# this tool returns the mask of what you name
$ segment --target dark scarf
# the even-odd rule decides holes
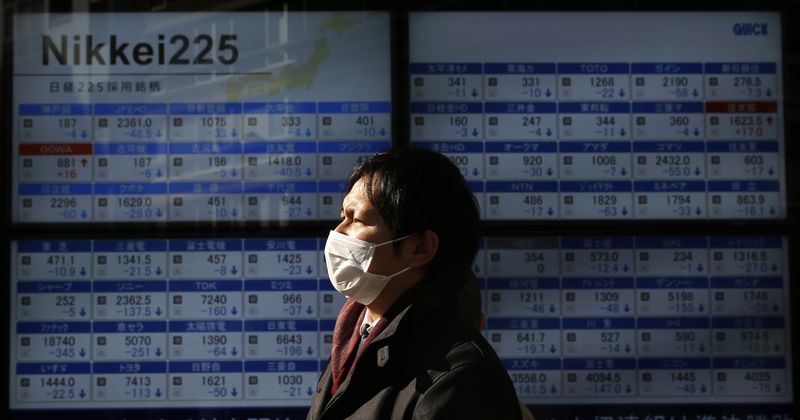
[[[331,354],[331,363],[333,383],[331,395],[335,395],[338,388],[346,379],[363,351],[388,323],[385,317],[380,318],[360,347],[361,338],[358,331],[366,314],[366,307],[349,298],[340,311],[335,326]]]

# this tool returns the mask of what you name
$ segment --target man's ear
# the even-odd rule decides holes
[[[426,265],[433,259],[437,252],[439,243],[438,235],[433,230],[426,230],[424,233],[415,235],[410,238],[411,251],[409,263],[409,266],[413,268],[421,267]]]

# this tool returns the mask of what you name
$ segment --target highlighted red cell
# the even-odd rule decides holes
[[[93,146],[90,142],[89,144],[24,144],[19,146],[19,154],[22,156],[37,155],[91,155],[93,151]]]
[[[706,102],[705,106],[706,110],[706,113],[777,113],[777,102],[734,102]]]

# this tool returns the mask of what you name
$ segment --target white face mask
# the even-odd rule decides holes
[[[373,259],[375,248],[405,239],[412,235],[408,235],[388,241],[376,244],[353,238],[332,230],[326,242],[324,253],[329,277],[332,284],[335,289],[346,296],[364,305],[370,305],[392,278],[403,273],[411,268],[410,266],[390,275],[373,274],[367,271]]]

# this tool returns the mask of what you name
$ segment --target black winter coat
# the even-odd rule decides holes
[[[432,287],[423,287],[415,295],[410,304],[400,304],[389,313],[395,313],[386,326],[365,348],[335,395],[331,396],[332,378],[330,362],[322,374],[312,401],[308,419],[488,419],[496,420],[521,418],[520,407],[511,380],[496,354],[458,303],[458,295],[444,294]]]

